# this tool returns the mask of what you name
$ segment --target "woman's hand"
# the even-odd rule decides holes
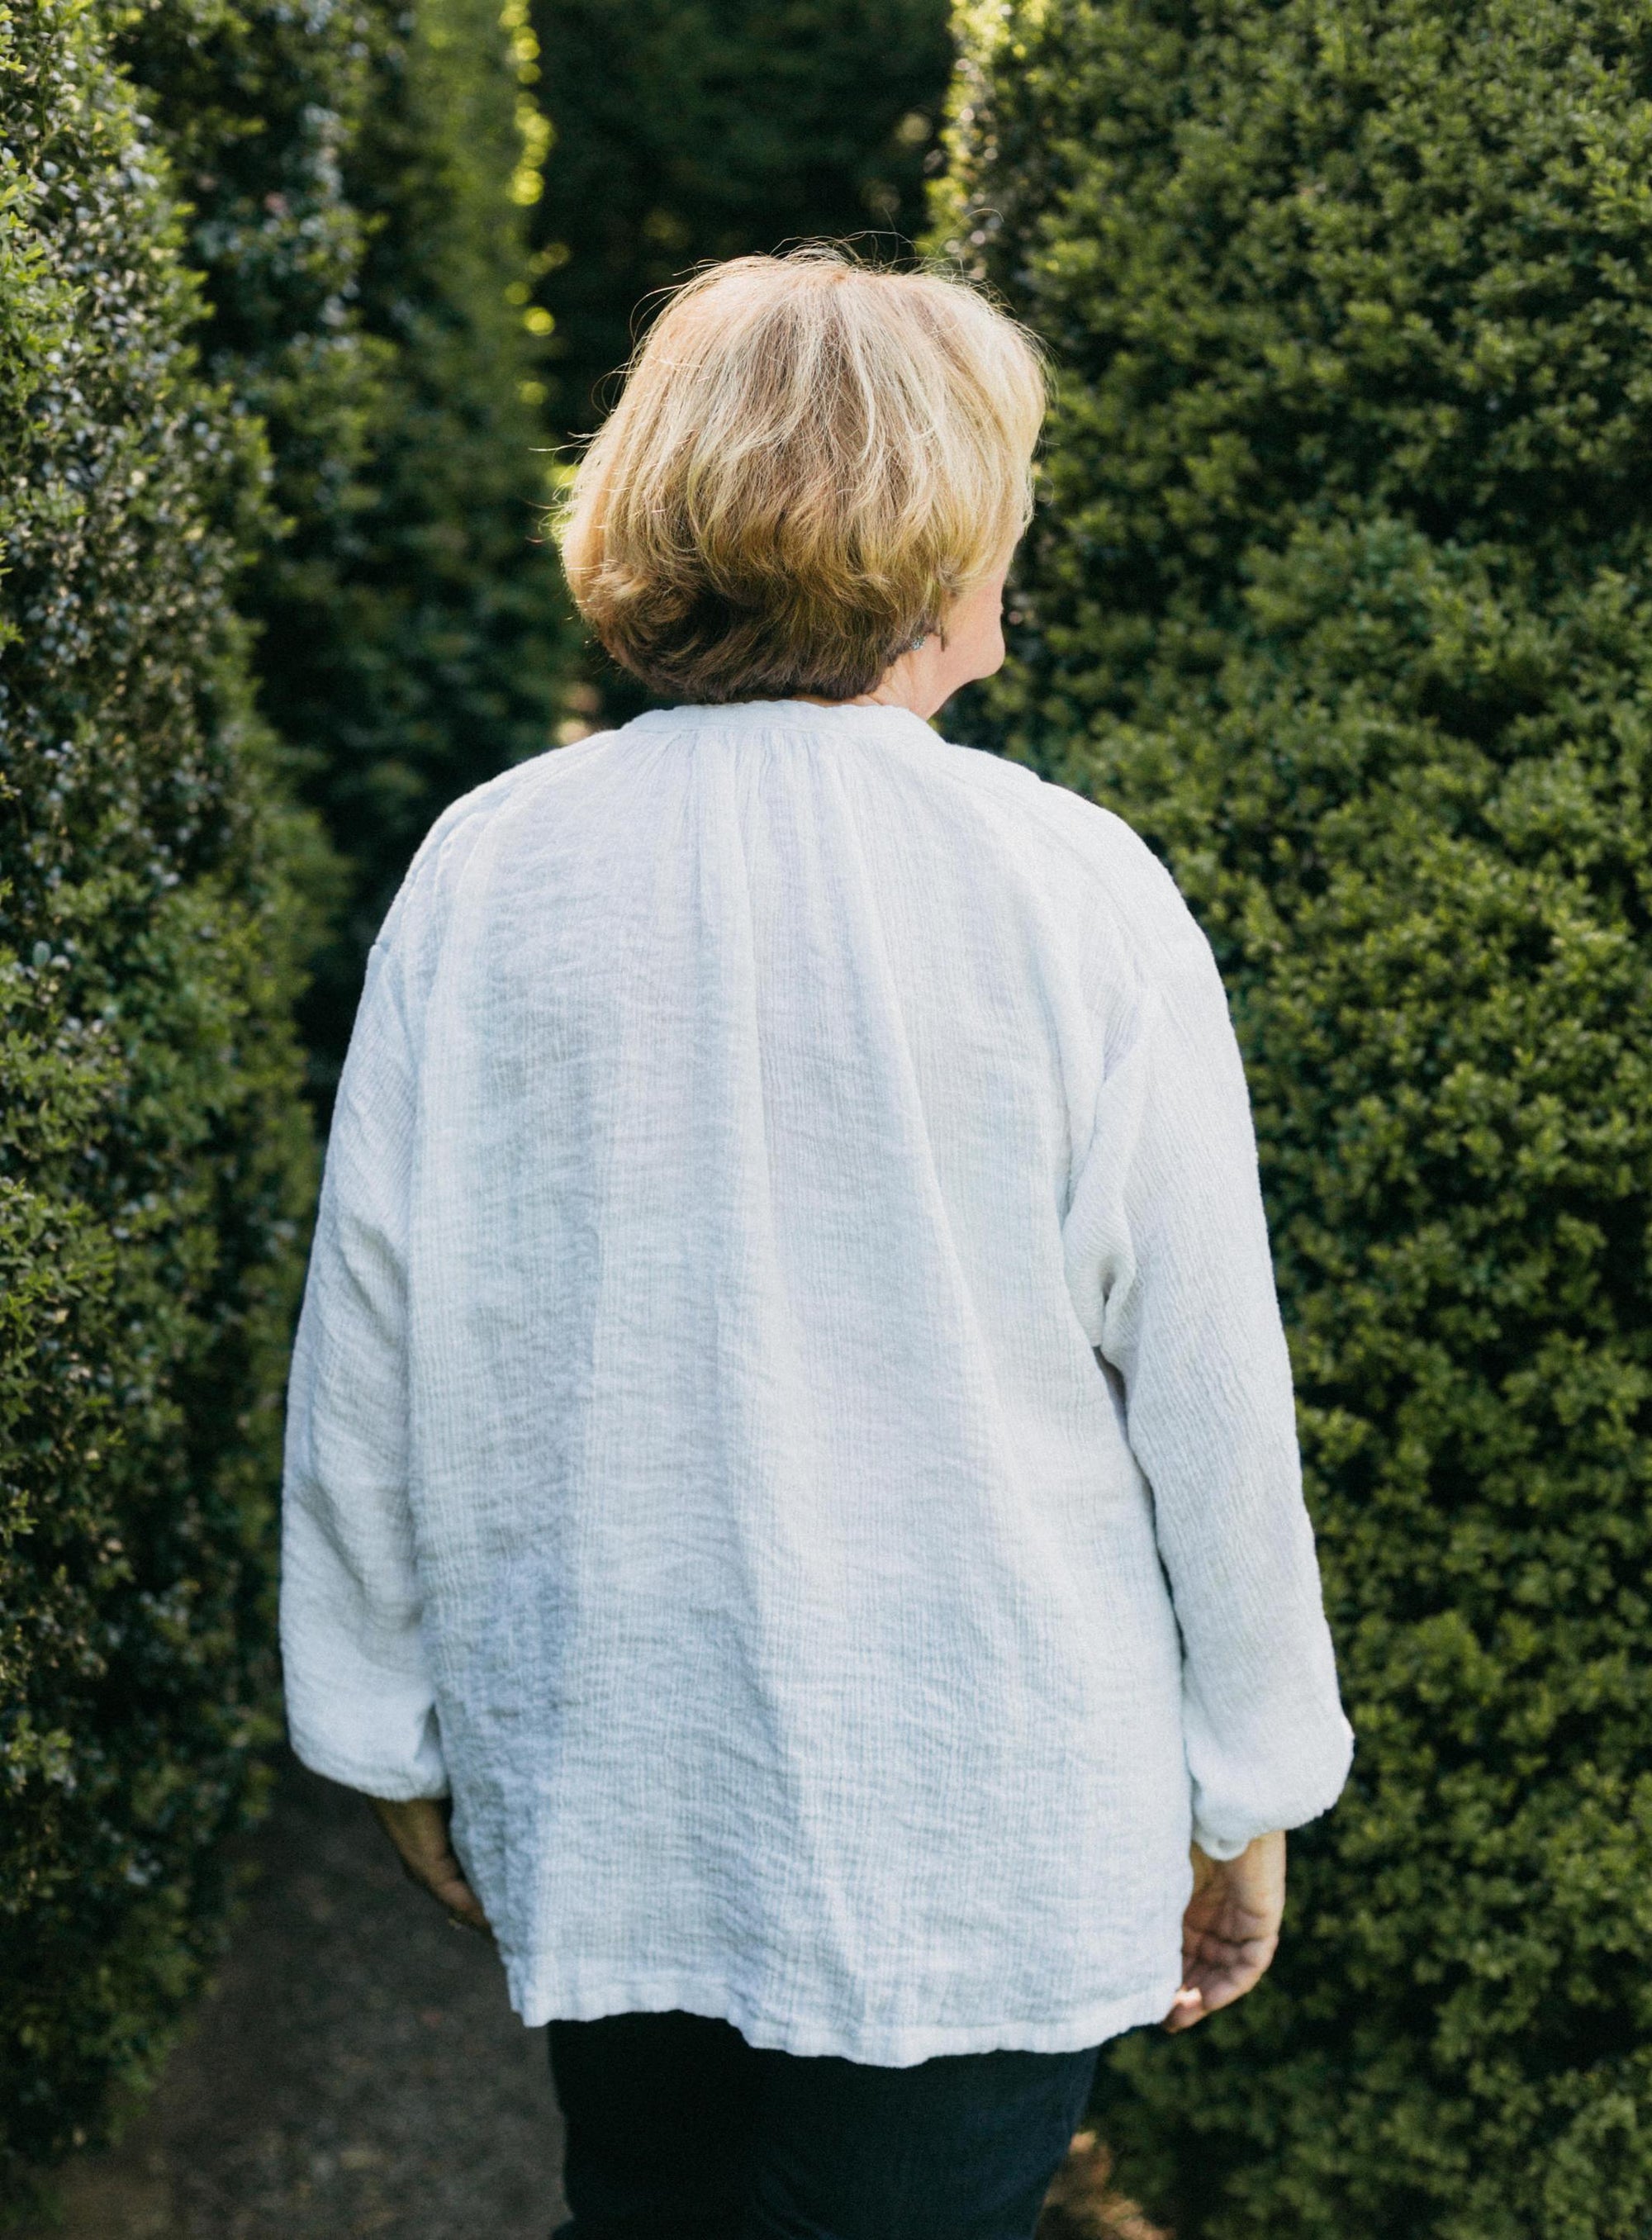
[[[374,1797],[369,1800],[398,1852],[407,1876],[443,1905],[454,1925],[472,1928],[490,1937],[493,1934],[478,1900],[470,1887],[449,1841],[450,1801],[424,1798],[397,1802]]]
[[[1182,2030],[1243,1996],[1264,1974],[1276,1950],[1285,1893],[1286,1838],[1277,1830],[1255,1838],[1244,1851],[1229,1862],[1212,1861],[1196,1845],[1191,1849],[1196,1885],[1184,1915],[1182,1984],[1162,2025],[1169,2031]]]

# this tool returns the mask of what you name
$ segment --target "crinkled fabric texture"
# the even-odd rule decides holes
[[[1307,1516],[1243,1073],[1214,958],[1168,874],[1125,825],[1096,805],[891,709],[760,703],[661,711],[515,768],[445,811],[423,844],[375,944],[334,1121],[289,1398],[282,1610],[290,1732],[306,1764],[373,1795],[454,1797],[454,1842],[495,1928],[524,2021],[677,2008],[731,2020],[754,2044],[894,2066],[994,2047],[1072,2051],[1165,2013],[1178,1983],[1190,1833],[1218,1857],[1329,1807],[1351,1759]]]

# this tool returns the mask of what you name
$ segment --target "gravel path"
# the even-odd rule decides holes
[[[543,2240],[561,2215],[560,2131],[541,2030],[527,2031],[510,2010],[499,1963],[483,1940],[450,1928],[438,1910],[408,1883],[363,1800],[290,1764],[272,1814],[250,1847],[260,1877],[219,1978],[143,2121],[113,2154],[87,2158],[68,2175],[57,2240]]]

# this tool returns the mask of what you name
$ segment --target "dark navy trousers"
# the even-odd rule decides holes
[[[571,2215],[551,2240],[1031,2240],[1045,2193],[1084,2114],[1100,2049],[1054,2055],[1008,2050],[943,2056],[899,2070],[751,2047],[729,2023],[676,2011],[549,2023],[550,2059],[566,2129],[564,2189]]]

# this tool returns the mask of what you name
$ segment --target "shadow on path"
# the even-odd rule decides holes
[[[543,2240],[561,2214],[560,2131],[541,2030],[526,2030],[509,2008],[501,1964],[483,1939],[451,1929],[437,1907],[410,1884],[365,1801],[288,1763],[271,1816],[249,1846],[259,1875],[225,1963],[145,2115],[115,2151],[85,2158],[63,2177],[62,2224],[37,2228],[62,2240]]]

